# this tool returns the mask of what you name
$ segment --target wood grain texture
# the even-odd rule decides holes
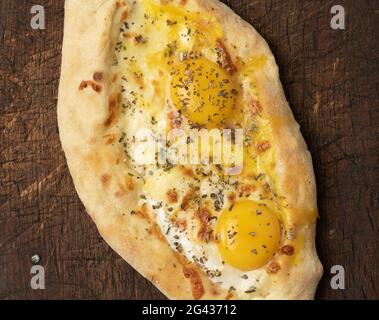
[[[320,217],[317,237],[318,251],[326,269],[316,297],[322,299],[378,299],[379,269],[379,81],[379,0],[353,0],[337,1],[345,7],[347,15],[347,29],[340,32],[330,29],[330,10],[336,1],[302,0],[230,0],[224,2],[257,28],[270,44],[277,58],[287,96],[314,158],[315,168],[318,184]],[[59,142],[56,117],[57,92],[61,58],[61,45],[63,33],[64,0],[43,0],[38,2],[46,9],[46,30],[34,31],[30,26],[32,0],[1,0],[0,5],[0,249],[0,299],[165,299],[162,295],[136,272],[104,243],[76,195]],[[46,272],[46,290],[31,290],[30,285],[31,255],[38,253]],[[343,265],[346,271],[346,290],[332,290],[330,286],[330,268],[334,265]]]

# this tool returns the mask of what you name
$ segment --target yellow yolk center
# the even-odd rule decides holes
[[[216,227],[216,237],[219,250],[224,261],[235,268],[244,271],[250,271],[261,267],[267,264],[272,258],[279,246],[280,238],[280,225],[276,216],[266,206],[250,201],[243,201],[235,204],[231,209],[224,212],[221,216]]]
[[[171,86],[171,96],[174,104],[179,111],[192,122],[210,128],[220,127],[235,111],[237,106],[237,97],[238,93],[234,86],[229,74],[224,71],[219,65],[203,57],[189,59],[182,62],[174,68],[172,75]]]

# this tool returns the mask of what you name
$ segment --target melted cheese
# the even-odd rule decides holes
[[[120,40],[116,49],[123,94],[123,122],[119,124],[121,129],[120,140],[125,150],[125,163],[141,176],[144,182],[140,204],[148,206],[160,229],[172,248],[182,254],[190,261],[198,263],[211,280],[227,290],[234,288],[241,298],[254,292],[266,275],[264,267],[276,253],[280,241],[284,240],[280,229],[283,225],[287,228],[285,203],[277,196],[277,182],[275,178],[276,154],[270,143],[272,139],[272,123],[266,119],[264,114],[254,113],[248,108],[248,98],[259,103],[259,93],[254,83],[254,73],[265,68],[268,58],[262,55],[253,57],[235,75],[231,75],[221,68],[217,51],[217,41],[224,38],[220,24],[215,17],[173,5],[163,5],[151,0],[130,3],[131,11],[122,29]],[[166,133],[172,125],[172,116],[181,117],[175,124],[188,133],[192,125],[221,129],[226,126],[243,128],[245,133],[244,168],[239,176],[228,175],[215,164],[201,164],[184,167],[178,165],[156,163],[140,164],[133,158],[134,150],[138,145],[138,132],[142,127],[151,130],[153,140],[162,140],[159,124],[163,124]],[[235,247],[228,240],[228,233],[235,224],[241,231]],[[245,210],[258,207],[263,207],[264,215],[250,216]],[[147,149],[146,153],[157,158],[160,149]],[[249,234],[250,228],[258,234],[256,238]],[[169,199],[169,191],[176,196]],[[223,238],[217,242],[217,236]]]

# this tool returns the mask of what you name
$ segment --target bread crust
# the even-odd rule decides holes
[[[135,269],[150,281],[171,299],[230,299],[230,294],[209,280],[197,266],[189,263],[171,249],[155,224],[143,214],[129,214],[137,205],[142,182],[134,181],[134,188],[128,188],[125,178],[128,172],[121,160],[117,144],[108,143],[112,139],[106,127],[112,123],[112,113],[117,109],[119,101],[119,81],[112,76],[112,64],[114,60],[114,47],[117,41],[124,1],[114,0],[65,0],[65,24],[62,65],[58,104],[58,119],[60,136],[72,177],[79,196],[106,242]],[[247,57],[251,51],[264,54],[269,58],[264,71],[256,74],[262,103],[273,130],[273,139],[277,160],[278,191],[286,197],[286,201],[294,214],[289,217],[288,225],[299,225],[298,232],[304,235],[303,260],[292,267],[290,273],[283,272],[270,278],[264,299],[313,299],[317,285],[322,273],[322,268],[315,249],[315,221],[308,223],[307,215],[317,213],[316,186],[311,157],[284,94],[275,60],[267,44],[254,28],[217,0],[190,0],[185,3],[216,16],[220,21],[225,32],[224,42],[232,56]]]

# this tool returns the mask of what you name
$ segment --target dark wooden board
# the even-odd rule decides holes
[[[313,155],[318,184],[320,217],[317,238],[318,252],[326,269],[316,297],[323,299],[355,299],[378,298],[379,270],[378,232],[379,206],[379,44],[377,31],[379,27],[379,0],[340,0],[347,13],[347,30],[335,31],[330,28],[330,10],[336,1],[298,0],[231,0],[225,2],[257,28],[270,44],[280,66],[282,80],[290,103]],[[59,142],[56,117],[57,92],[61,57],[61,44],[63,32],[63,0],[42,0],[38,2],[46,8],[46,30],[34,31],[30,26],[32,0],[1,0],[0,5],[0,258],[0,299],[64,299],[75,298],[104,299],[164,299],[163,295],[139,275],[104,243],[76,195]],[[46,273],[46,290],[32,290],[30,286],[30,256],[38,253]],[[330,286],[330,268],[334,265],[343,265],[346,271],[346,290],[332,290]]]

